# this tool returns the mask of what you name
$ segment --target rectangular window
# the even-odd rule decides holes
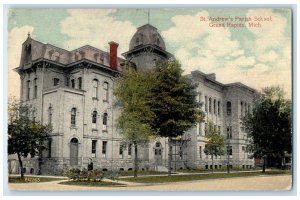
[[[218,101],[217,106],[218,117],[219,115],[220,117],[220,101]]]
[[[82,78],[80,76],[78,79],[78,89],[82,89]]]
[[[213,112],[216,116],[216,100],[213,100]]]
[[[202,158],[202,146],[200,146],[199,149],[199,156],[201,160]]]
[[[74,88],[75,88],[75,80],[73,78],[71,81],[71,87]]]
[[[208,103],[207,96],[205,96],[205,112],[207,112]]]
[[[107,141],[103,141],[102,144],[102,154],[105,158],[106,157],[107,147]]]
[[[131,156],[132,152],[132,146],[131,142],[128,146],[128,155]]]
[[[107,82],[104,82],[103,86],[104,90],[104,99],[102,100],[107,101],[109,100],[109,95],[108,90],[109,86]]]
[[[221,134],[221,126],[218,126],[218,134]]]
[[[34,81],[34,98],[37,98],[37,78],[35,78]]]
[[[92,140],[92,154],[95,154],[96,152],[96,148],[97,140]]]
[[[227,126],[227,139],[232,139],[232,127],[231,126]]]
[[[227,153],[228,155],[232,156],[232,146],[228,146],[227,149]]]
[[[241,116],[243,116],[243,102],[241,101],[240,105],[241,103]]]
[[[209,100],[209,106],[208,110],[209,108],[209,113],[213,112],[212,111],[212,101],[210,97]]]
[[[208,127],[207,128],[207,123],[205,123],[205,130],[204,131],[205,135],[207,135]]]
[[[28,80],[27,83],[27,100],[31,99],[30,98],[30,80]]]
[[[123,145],[120,144],[119,149],[119,158],[123,158]]]
[[[49,139],[48,142],[48,158],[51,158],[51,151],[52,139]]]
[[[59,79],[58,78],[54,78],[53,81],[53,85],[55,86],[59,85]]]
[[[95,79],[93,81],[93,97],[94,99],[98,99],[98,81],[99,80]]]

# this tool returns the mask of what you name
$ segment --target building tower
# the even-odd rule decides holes
[[[136,66],[138,70],[145,70],[153,68],[157,62],[165,61],[174,56],[166,51],[166,47],[163,39],[155,27],[149,24],[147,24],[138,28],[136,32],[131,39],[129,47],[129,51],[122,54],[128,61],[133,62]]]

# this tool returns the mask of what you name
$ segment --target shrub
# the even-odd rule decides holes
[[[97,181],[101,181],[104,177],[104,175],[102,171],[98,169],[92,170],[93,171],[89,171],[86,169],[82,169],[82,170],[74,168],[73,169],[69,169],[65,170],[65,171],[64,175],[68,177],[70,179],[76,181],[91,181],[89,180]]]
[[[70,179],[73,180],[79,180],[80,176],[80,174],[81,170],[76,168],[71,168],[73,169],[67,169],[64,174]]]
[[[101,170],[97,169],[90,171],[89,172],[89,178],[93,180],[94,181],[100,181],[104,178],[104,174]]]

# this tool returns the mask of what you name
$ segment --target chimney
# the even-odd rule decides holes
[[[118,71],[117,70],[117,49],[119,44],[115,42],[111,41],[110,43],[109,41],[110,49],[110,65],[111,69]]]

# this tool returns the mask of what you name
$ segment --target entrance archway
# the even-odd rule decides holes
[[[71,166],[75,166],[78,165],[78,139],[76,138],[72,138],[70,142],[70,164]]]

